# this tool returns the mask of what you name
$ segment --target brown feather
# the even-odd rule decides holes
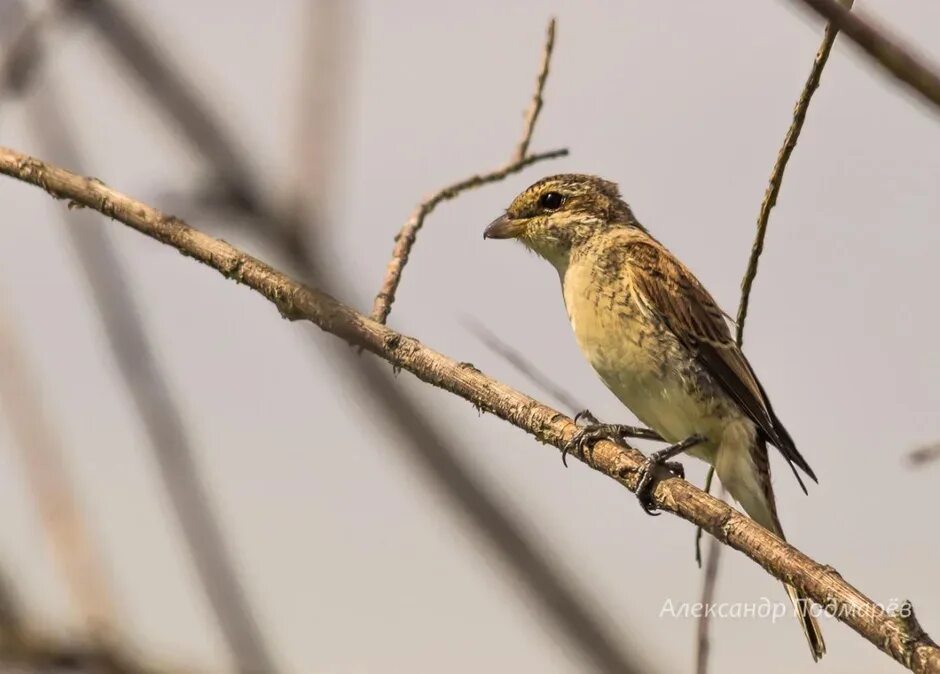
[[[794,464],[814,480],[818,481],[814,473],[775,414],[763,389],[745,356],[733,339],[723,313],[707,290],[685,266],[652,237],[643,233],[629,241],[627,257],[634,291],[639,301],[662,320],[758,427],[765,438],[780,450],[793,469]],[[805,492],[805,487],[794,467],[794,472]]]

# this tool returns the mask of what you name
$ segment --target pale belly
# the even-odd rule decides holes
[[[732,434],[752,432],[750,423],[723,391],[687,352],[673,335],[622,297],[615,298],[592,286],[586,273],[583,278],[570,268],[564,282],[565,300],[574,333],[580,348],[606,385],[638,419],[671,442],[678,442],[696,434],[705,436],[708,440],[688,452],[713,464],[718,447]]]

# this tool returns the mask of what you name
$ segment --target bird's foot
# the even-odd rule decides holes
[[[647,457],[639,470],[639,480],[635,492],[642,508],[648,515],[658,515],[653,502],[652,495],[655,484],[656,470],[660,467],[665,468],[674,476],[684,479],[685,475],[684,468],[681,463],[669,459],[704,441],[704,436],[694,435],[678,443],[674,444]]]
[[[624,438],[629,437],[656,440],[662,439],[658,434],[648,429],[622,424],[608,424],[602,423],[588,410],[584,410],[575,415],[574,421],[580,428],[563,449],[562,454],[563,463],[567,468],[567,456],[571,451],[586,459],[593,466],[593,446],[598,440],[607,439],[616,444],[624,445]]]

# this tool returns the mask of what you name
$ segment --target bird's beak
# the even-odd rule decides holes
[[[525,229],[525,220],[513,219],[508,216],[508,214],[505,214],[492,221],[483,233],[484,239],[507,239],[516,238],[522,235]]]

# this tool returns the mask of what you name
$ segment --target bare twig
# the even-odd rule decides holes
[[[463,397],[481,410],[496,415],[561,450],[578,430],[570,418],[483,374],[476,368],[449,358],[357,312],[314,287],[305,286],[225,242],[191,228],[186,223],[109,188],[99,180],[80,176],[10,149],[0,147],[0,172],[41,188],[54,197],[94,209],[219,271],[223,276],[251,288],[273,303],[285,319],[307,320],[355,346],[359,346],[432,385]],[[831,567],[819,564],[745,516],[678,477],[659,480],[652,493],[654,505],[702,527],[718,540],[744,553],[777,578],[801,590],[875,646],[918,674],[940,674],[940,650],[919,625],[908,601],[899,613],[891,614],[859,592]],[[635,491],[645,462],[642,453],[602,439],[595,445],[589,466]]]
[[[940,459],[940,443],[933,443],[933,444],[921,447],[911,452],[908,456],[909,463],[912,467],[919,468],[936,461]]]
[[[14,437],[21,452],[25,475],[30,486],[37,510],[74,604],[90,637],[102,644],[115,638],[117,634],[117,620],[107,575],[88,530],[64,463],[61,443],[47,412],[38,384],[38,380],[30,370],[30,363],[14,330],[14,325],[0,309],[0,399]]]
[[[921,57],[901,43],[897,38],[890,35],[867,19],[855,12],[850,11],[837,0],[791,0],[808,6],[844,33],[886,71],[902,82],[906,84],[935,106],[940,106],[940,73],[936,66],[927,65]]]
[[[528,150],[543,103],[543,94],[550,68],[551,59],[554,47],[556,23],[554,16],[549,22],[547,29],[545,42],[542,54],[542,59],[536,82],[536,89],[529,107],[526,113],[522,136],[511,161],[520,162],[528,155]]]
[[[221,526],[217,520],[195,459],[195,449],[181,412],[164,377],[147,333],[141,323],[141,312],[133,295],[124,266],[108,235],[94,219],[83,213],[82,226],[67,226],[66,231],[76,252],[121,376],[143,426],[192,561],[218,625],[239,670],[245,674],[276,672],[274,661],[240,581]],[[35,133],[48,152],[75,166],[81,165],[79,151],[69,131],[68,120],[59,112],[64,109],[50,86],[34,87],[33,113],[29,118],[35,125]]]
[[[554,45],[555,19],[551,18],[549,23],[535,92],[525,119],[523,134],[509,161],[490,173],[476,175],[446,187],[430,196],[420,203],[395,238],[395,244],[381,288],[373,303],[372,318],[384,324],[390,312],[402,275],[419,232],[426,218],[441,202],[449,200],[468,190],[501,180],[537,162],[568,155],[567,149],[560,149],[541,153],[527,154],[532,135],[542,106],[544,86],[548,75]]]
[[[737,314],[736,340],[739,346],[743,344],[743,333],[748,311],[751,290],[757,271],[760,256],[762,252],[768,223],[771,211],[776,203],[787,164],[799,138],[810,102],[814,93],[819,86],[821,76],[840,26],[829,24],[826,29],[810,73],[793,113],[793,119],[778,154],[760,210],[757,222],[757,231],[746,271],[742,283],[742,294]],[[847,7],[851,7],[855,0],[843,0]]]

